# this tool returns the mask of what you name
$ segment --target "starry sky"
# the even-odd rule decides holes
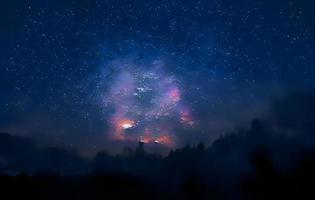
[[[266,113],[271,99],[290,90],[305,90],[314,88],[315,66],[315,1],[311,0],[199,0],[193,1],[161,0],[56,0],[52,1],[32,0],[1,0],[0,8],[0,131],[15,135],[31,137],[41,146],[59,146],[78,149],[86,155],[101,150],[118,153],[123,147],[142,141],[151,145],[169,149],[200,142],[210,143],[214,139],[238,126],[246,125],[249,121]]]

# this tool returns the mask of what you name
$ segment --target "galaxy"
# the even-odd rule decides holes
[[[108,119],[111,126],[111,133],[109,137],[115,140],[142,141],[145,143],[157,143],[169,146],[174,147],[176,143],[176,136],[174,132],[174,127],[189,128],[193,128],[194,122],[189,106],[183,101],[182,92],[184,86],[174,75],[170,75],[165,72],[165,63],[160,60],[152,60],[154,62],[141,66],[131,63],[122,63],[114,62],[112,67],[115,68],[112,83],[106,91],[97,91],[100,108],[105,110],[112,109],[112,113]]]

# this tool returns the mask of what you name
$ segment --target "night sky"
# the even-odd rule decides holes
[[[181,1],[177,0],[154,1],[144,0],[65,0],[43,1],[0,0],[0,131],[14,135],[30,137],[40,146],[58,146],[77,149],[86,155],[100,150],[119,152],[123,147],[142,141],[155,148],[156,146],[169,149],[199,142],[210,143],[219,136],[239,126],[245,126],[254,118],[263,116],[268,110],[271,99],[292,90],[296,91],[313,89],[315,85],[315,0],[240,0],[236,1],[216,0]]]

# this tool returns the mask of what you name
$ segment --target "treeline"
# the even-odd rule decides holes
[[[122,155],[112,156],[104,152],[99,152],[92,161],[86,161],[75,154],[64,150],[54,149],[39,151],[30,140],[13,137],[7,134],[0,134],[0,163],[2,174],[0,178],[0,189],[3,195],[9,195],[13,198],[24,197],[35,199],[173,199],[296,199],[315,199],[315,150],[315,97],[314,93],[290,95],[283,99],[274,101],[271,111],[265,119],[253,120],[249,128],[236,130],[232,133],[223,136],[208,147],[201,143],[193,147],[189,146],[170,152],[167,157],[163,157],[146,153],[141,143],[138,148]]]
[[[123,199],[127,198],[138,199],[176,199],[180,198],[187,199],[306,199],[311,196],[315,197],[313,191],[315,187],[315,155],[313,148],[304,144],[302,139],[294,138],[272,132],[267,125],[256,119],[248,130],[241,130],[217,140],[212,146],[207,148],[201,143],[193,148],[189,146],[173,151],[166,157],[155,155],[147,154],[141,145],[134,151],[130,151],[126,155],[112,156],[106,153],[98,153],[94,160],[87,162],[76,157],[76,159],[64,152],[54,153],[52,157],[46,157],[46,159],[53,159],[49,164],[53,163],[53,166],[60,166],[56,169],[38,171],[31,173],[19,173],[10,175],[3,173],[0,177],[0,187],[3,194],[10,195],[15,198],[28,196],[33,199]],[[77,166],[66,164],[76,160]],[[74,170],[82,173],[66,173]]]

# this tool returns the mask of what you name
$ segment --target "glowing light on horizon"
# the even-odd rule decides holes
[[[122,126],[125,130],[126,129],[133,127],[133,125],[128,123],[127,124],[123,124]]]
[[[153,145],[153,143],[163,145],[169,147],[173,147],[175,146],[175,142],[173,137],[169,135],[165,134],[165,135],[163,134],[159,136],[156,136],[158,137],[143,135],[145,136],[140,136],[140,141],[146,144],[152,143]]]
[[[118,120],[118,126],[122,128],[123,129],[128,129],[134,127],[135,123],[133,120],[127,119],[122,119]]]
[[[154,140],[154,142],[160,144],[170,147],[174,147],[175,145],[175,143],[173,139],[170,135],[163,135]]]

